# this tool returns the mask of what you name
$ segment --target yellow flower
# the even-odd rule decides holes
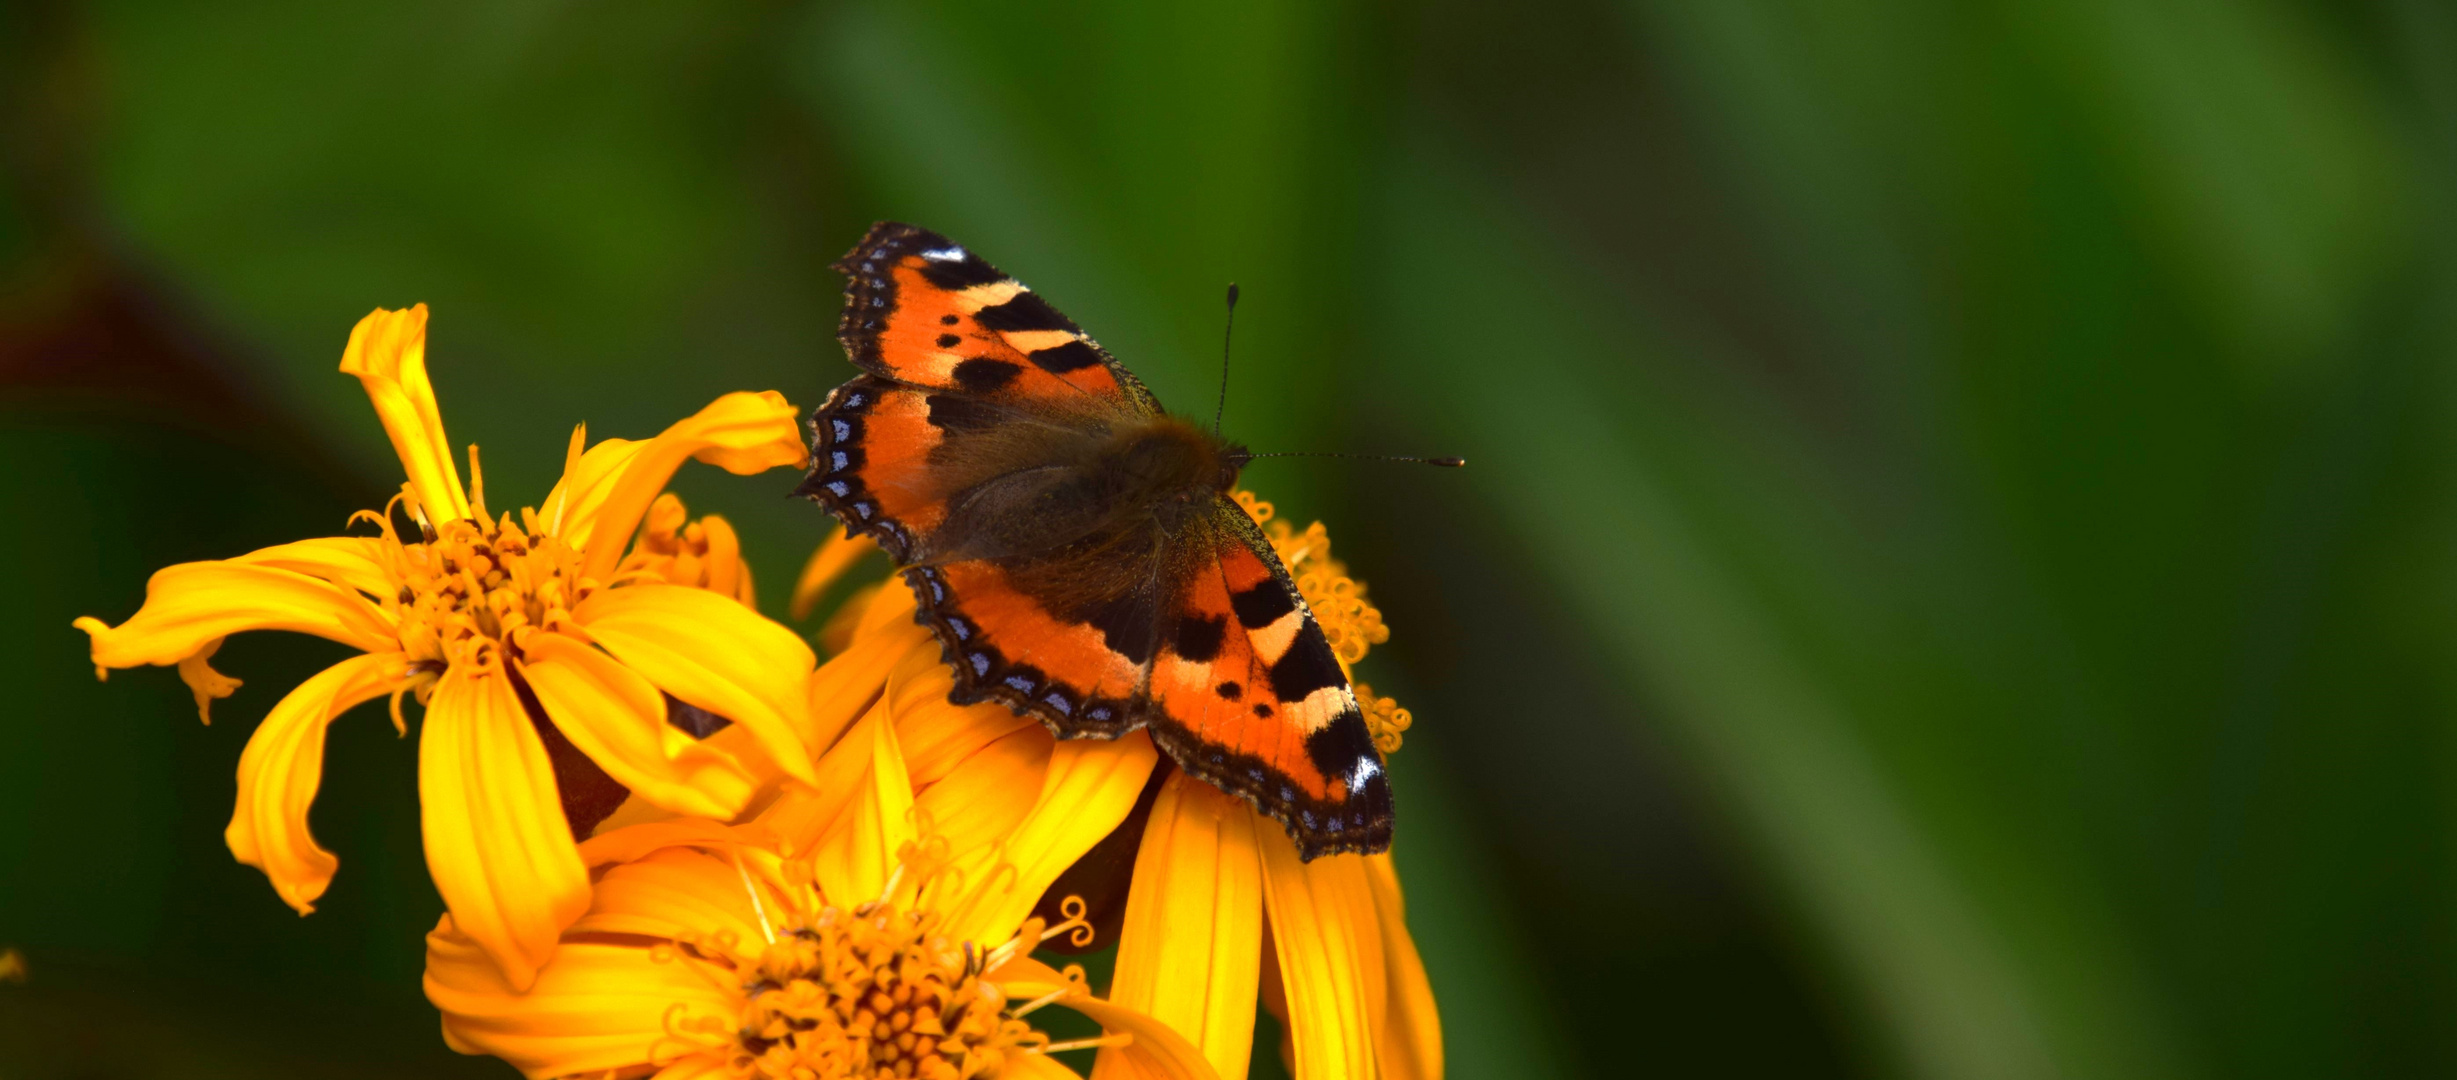
[[[541,734],[548,724],[637,797],[682,812],[731,817],[781,774],[811,778],[807,677],[816,660],[798,636],[749,609],[750,583],[721,519],[681,528],[682,505],[660,491],[677,467],[693,458],[745,475],[803,459],[792,407],[774,392],[728,394],[649,441],[606,440],[584,450],[585,430],[574,430],[563,478],[537,509],[491,516],[474,445],[465,492],[424,367],[424,305],[400,312],[377,310],[354,328],[340,369],[362,381],[408,477],[396,502],[419,527],[415,537],[396,536],[391,510],[358,514],[380,534],[301,540],[226,560],[173,565],[154,574],[143,609],[118,627],[81,617],[97,670],[174,664],[196,694],[200,712],[239,685],[206,663],[228,633],[272,628],[315,634],[362,650],[298,686],[269,712],[240,758],[237,804],[225,838],[238,861],[262,868],[282,898],[305,915],[330,882],[338,861],[310,836],[307,812],[318,787],[325,725],[357,704],[389,694],[397,729],[404,693],[427,705],[420,743],[420,800],[428,866],[457,923],[524,986],[588,902],[588,882]],[[668,722],[670,699],[732,723],[704,741]],[[637,550],[631,544],[645,514],[651,525]]]
[[[1281,826],[1235,798],[1163,764],[1166,771],[1135,856],[1109,1000],[1162,1021],[1194,1043],[1222,1078],[1246,1076],[1258,1000],[1283,1018],[1297,1080],[1439,1080],[1443,1067],[1438,1016],[1427,976],[1406,927],[1398,877],[1389,855],[1330,855],[1304,863]],[[905,743],[980,746],[1000,739],[1072,751],[1114,744],[1055,741],[1041,725],[997,706],[952,707],[943,702],[951,683],[936,638],[911,620],[915,601],[901,580],[890,580],[854,614],[847,647],[819,673],[858,699],[865,687],[851,672],[890,669],[906,689],[885,695]],[[1300,533],[1272,519],[1272,507],[1241,491],[1237,498],[1264,527],[1344,664],[1352,663],[1390,636],[1364,590],[1330,554],[1330,541],[1319,522]],[[804,605],[870,547],[839,533],[815,553],[796,590],[796,605]],[[1359,697],[1384,753],[1397,748],[1407,711],[1359,686]],[[1133,1074],[1121,1055],[1105,1050],[1095,1080]],[[1128,774],[1140,785],[1149,771]]]
[[[1074,1077],[1050,1052],[1095,1044],[1110,1048],[1125,1075],[1210,1080],[1203,1055],[1165,1025],[1092,996],[1076,968],[1060,973],[1029,957],[1037,944],[1060,933],[1082,934],[1080,901],[1056,928],[1028,916],[1031,901],[1132,807],[1137,782],[1120,782],[1118,763],[1151,766],[1148,740],[1055,763],[979,747],[923,785],[911,770],[934,755],[907,756],[890,715],[896,690],[890,677],[862,723],[821,761],[822,785],[793,788],[752,822],[733,827],[698,818],[646,823],[599,834],[581,849],[599,876],[590,907],[526,993],[508,982],[447,915],[428,939],[427,996],[443,1012],[445,1037],[460,1052],[497,1054],[533,1078],[579,1075],[850,1080],[869,1077],[980,1078]],[[1052,1003],[1087,1015],[1108,1030],[1100,1040],[1054,1044],[1027,1019]],[[1046,777],[1017,811],[992,799],[1037,764]]]

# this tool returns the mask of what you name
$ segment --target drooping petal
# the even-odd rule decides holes
[[[1278,970],[1283,981],[1297,1080],[1379,1077],[1374,1036],[1386,996],[1385,971],[1373,899],[1360,855],[1329,855],[1304,863],[1282,830],[1267,822],[1257,822],[1257,841],[1262,855],[1265,907],[1269,916]]]
[[[411,488],[432,523],[468,518],[470,511],[423,360],[428,309],[420,303],[404,311],[376,310],[361,320],[353,330],[338,370],[359,378],[401,462]]]
[[[667,1022],[676,1016],[734,1018],[739,1008],[726,991],[686,961],[658,957],[641,945],[582,940],[564,944],[553,963],[530,984],[517,984],[506,978],[484,949],[447,914],[427,937],[426,997],[442,1012],[445,1040],[459,1052],[498,1055],[531,1078],[597,1074],[669,1058],[694,1048],[671,1038]]]
[[[758,786],[758,780],[733,759],[714,752],[667,722],[667,706],[656,686],[609,655],[564,635],[539,633],[526,638],[521,671],[556,727],[609,775],[637,795],[674,812],[726,819],[739,812]]]
[[[1120,824],[1131,811],[1158,757],[1148,737],[1139,730],[1113,741],[1069,741],[1055,744],[1038,801],[1003,843],[969,858],[957,860],[972,891],[949,911],[947,925],[950,936],[979,941],[1003,941],[1013,934],[1057,877]]]
[[[276,567],[328,580],[379,601],[400,587],[384,557],[385,542],[375,537],[343,536],[308,539],[266,548],[237,557],[229,562]]]
[[[569,831],[545,748],[508,682],[500,673],[472,674],[455,667],[441,678],[427,708],[420,753],[421,814],[429,872],[460,930],[495,958],[513,989],[526,989],[555,950],[557,935],[589,906],[589,881]]]
[[[685,460],[696,459],[744,476],[780,466],[800,464],[807,455],[793,407],[777,392],[736,392],[720,397],[698,413],[674,424],[643,447],[626,465],[597,508],[590,525],[583,574],[606,581],[648,507]]]
[[[797,621],[808,618],[819,597],[830,585],[863,556],[877,549],[875,543],[866,536],[849,536],[842,525],[838,524],[807,561],[794,588],[789,610],[792,618]]]
[[[1383,1074],[1390,1080],[1441,1080],[1444,1074],[1444,1057],[1438,1013],[1425,968],[1405,924],[1400,883],[1389,852],[1365,857],[1368,884],[1371,888],[1388,971],[1388,1008],[1378,1043]]]
[[[725,597],[702,590],[664,584],[644,583],[598,591],[580,604],[573,616],[584,632],[629,667],[672,696],[742,724],[787,775],[812,782],[808,682],[816,657],[798,635]]]
[[[143,665],[174,665],[228,634],[254,630],[289,630],[327,638],[370,653],[397,650],[393,618],[350,589],[292,570],[227,560],[177,564],[158,571],[149,579],[147,600],[138,613],[115,628],[90,617],[76,619],[73,624],[90,635],[92,660],[99,668],[125,668]]]
[[[276,704],[247,742],[238,766],[236,805],[224,838],[237,861],[263,870],[280,896],[303,915],[310,913],[337,869],[337,859],[318,845],[309,830],[309,808],[319,788],[326,726],[342,712],[399,687],[404,663],[398,652],[355,655],[306,680]]]
[[[1110,1000],[1160,1020],[1195,1043],[1224,1080],[1243,1080],[1250,1059],[1263,941],[1262,873],[1254,815],[1241,801],[1178,772],[1165,780],[1148,819],[1125,911]],[[1094,1080],[1130,1075],[1122,1054],[1104,1050]]]
[[[915,839],[912,789],[891,723],[866,724],[872,734],[867,751],[867,768],[850,804],[811,851],[812,874],[829,903],[848,908],[880,898],[906,844]],[[839,747],[835,753],[862,752],[865,748],[850,743]]]
[[[663,848],[684,847],[724,848],[749,843],[740,828],[703,818],[676,817],[600,832],[579,844],[579,851],[584,864],[592,869],[639,860]]]

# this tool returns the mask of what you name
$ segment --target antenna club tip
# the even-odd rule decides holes
[[[1428,464],[1440,467],[1446,467],[1450,468],[1463,467],[1467,462],[1463,457],[1436,457],[1427,459]]]
[[[1240,295],[1240,290],[1238,285],[1233,282],[1227,285],[1226,294],[1227,303],[1232,306],[1237,303]]]

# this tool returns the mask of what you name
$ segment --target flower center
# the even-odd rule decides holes
[[[799,1080],[905,1077],[955,1080],[997,1073],[1010,1054],[1041,1051],[1049,1038],[1007,1013],[1005,995],[979,975],[985,963],[981,952],[932,933],[937,916],[879,906],[857,915],[830,907],[767,946],[744,975],[745,1001],[730,1063],[736,1075]]]
[[[500,521],[464,520],[443,523],[425,543],[401,544],[387,533],[395,552],[402,648],[415,667],[439,674],[443,667],[469,665],[477,672],[490,671],[518,653],[529,631],[555,628],[570,618],[570,610],[597,585],[580,575],[580,554],[556,537],[542,534],[532,513],[525,527],[507,514]]]

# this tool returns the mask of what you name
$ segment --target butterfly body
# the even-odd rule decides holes
[[[814,466],[801,491],[880,544],[902,570],[955,675],[954,701],[998,701],[1067,738],[1110,738],[1145,728],[1179,766],[1280,820],[1305,856],[1387,848],[1392,819],[1388,781],[1345,676],[1294,584],[1253,521],[1229,497],[1250,453],[1190,421],[1168,414],[1144,385],[1045,300],[937,233],[892,223],[877,226],[838,267],[852,276],[839,336],[862,375],[839,387],[812,416]]]

